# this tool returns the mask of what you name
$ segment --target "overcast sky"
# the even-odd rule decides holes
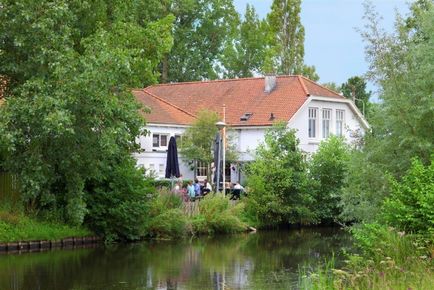
[[[309,65],[315,65],[317,73],[319,74],[321,83],[333,81],[340,85],[350,77],[356,75],[361,75],[366,72],[368,66],[365,60],[364,51],[364,45],[360,36],[355,30],[356,27],[362,28],[364,24],[362,17],[363,15],[363,0],[306,0],[302,2],[301,21],[305,28],[305,63]],[[377,10],[383,18],[382,26],[388,30],[392,30],[395,16],[395,8],[403,15],[408,14],[408,0],[376,0],[372,2],[377,6]],[[244,14],[246,5],[248,3],[252,4],[255,8],[260,17],[264,17],[269,11],[271,6],[272,0],[233,0],[239,13]]]

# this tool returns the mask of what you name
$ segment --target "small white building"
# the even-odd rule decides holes
[[[187,127],[194,123],[197,113],[204,109],[212,110],[221,113],[224,104],[226,108],[226,122],[235,136],[233,140],[240,154],[240,162],[252,160],[252,153],[260,143],[264,141],[264,133],[275,121],[282,121],[287,122],[289,128],[296,129],[301,148],[305,152],[311,153],[316,151],[320,142],[332,134],[343,136],[349,143],[358,135],[363,134],[369,125],[352,101],[302,76],[267,76],[265,77],[178,83],[153,85],[144,89],[137,89],[132,92],[140,102],[151,109],[151,113],[146,115],[147,127],[150,135],[140,137],[142,152],[135,155],[138,165],[152,170],[160,177],[164,177],[165,171],[167,146],[171,135],[179,139]],[[180,156],[180,170],[183,177],[189,179],[206,176],[206,165],[200,166],[194,172]],[[226,170],[227,178],[234,182],[239,181],[242,177],[236,166],[228,166]]]

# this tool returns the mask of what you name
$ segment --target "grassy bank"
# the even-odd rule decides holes
[[[315,269],[301,271],[300,288],[305,289],[420,289],[431,289],[434,284],[434,271],[432,237],[428,236],[425,237],[421,236],[407,235],[402,232],[398,232],[390,228],[386,229],[385,227],[375,229],[369,228],[364,230],[372,230],[371,234],[376,236],[376,241],[370,240],[368,244],[361,239],[360,233],[355,233],[356,245],[362,253],[358,255],[354,254],[349,255],[345,266],[338,269],[335,268],[334,261],[329,261]]]
[[[55,240],[70,237],[77,237],[90,236],[93,234],[86,229],[79,227],[72,227],[63,224],[39,221],[26,216],[20,213],[16,213],[6,210],[0,210],[0,242],[30,241],[31,240]]]

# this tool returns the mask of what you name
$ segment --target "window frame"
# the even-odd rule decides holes
[[[331,133],[331,126],[330,126],[332,122],[332,111],[334,111],[330,108],[323,108],[321,111],[321,118],[322,132],[321,134],[323,139],[326,139],[330,137]]]
[[[318,116],[319,108],[317,107],[308,107],[308,138],[311,139],[317,139],[318,137],[318,126],[319,128]],[[312,119],[314,121],[313,134],[311,134],[311,123]],[[310,113],[312,112],[315,112],[314,116]]]
[[[336,119],[335,124],[336,136],[344,136],[345,118],[345,110],[341,109],[336,109]],[[338,125],[340,122],[340,130],[338,130],[339,126]],[[340,116],[341,118],[341,119],[339,118]]]
[[[167,149],[168,147],[169,140],[170,138],[170,134],[166,133],[152,133],[152,147],[154,150],[157,149]],[[166,145],[162,146],[161,144],[162,136],[165,136],[166,138]],[[155,146],[154,140],[154,136],[158,136],[158,146]]]

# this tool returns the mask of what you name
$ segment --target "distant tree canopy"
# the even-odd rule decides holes
[[[362,78],[358,76],[350,77],[346,82],[342,84],[340,89],[342,93],[346,98],[355,100],[355,104],[366,116],[369,106],[369,101],[372,93],[366,90],[366,85],[367,85],[366,81]]]

